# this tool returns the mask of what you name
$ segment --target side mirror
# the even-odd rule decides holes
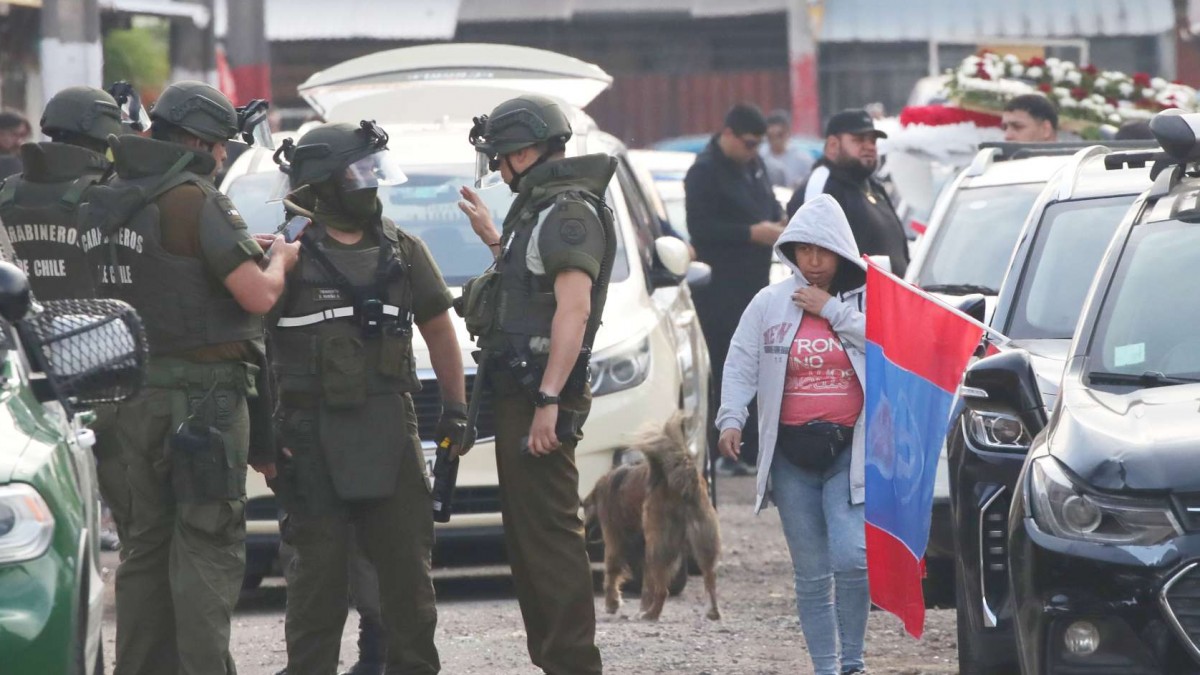
[[[712,276],[712,269],[708,264],[700,262],[693,262],[689,264],[686,276],[686,280],[689,287],[693,289],[705,287],[710,283]]]
[[[691,256],[686,244],[682,241],[674,237],[665,236],[655,239],[655,249],[656,257],[661,267],[660,273],[654,275],[654,287],[676,286],[686,277],[691,260]]]
[[[15,325],[35,371],[31,376],[31,383],[39,401],[58,400],[71,413],[95,404],[122,401],[134,395],[142,386],[148,353],[147,343],[141,320],[131,306],[117,300],[100,299],[96,300],[62,300],[46,302],[37,310]]]
[[[1023,350],[1009,350],[977,361],[968,368],[959,391],[967,409],[968,434],[973,442],[982,449],[1003,452],[1026,452],[1033,438],[1047,425],[1047,414],[1029,354]]]
[[[961,312],[981,323],[985,323],[986,309],[986,299],[984,295],[975,293],[958,298],[952,305]]]
[[[0,315],[9,322],[14,324],[26,316],[30,308],[32,300],[30,288],[26,274],[17,266],[8,262],[0,262]]]

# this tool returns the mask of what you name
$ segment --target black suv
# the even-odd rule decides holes
[[[1114,153],[1104,159],[1112,169],[1153,164],[1154,185],[1136,203],[1116,233],[1094,279],[1068,354],[1060,393],[1048,408],[1039,384],[1033,356],[1019,349],[982,359],[968,369],[960,392],[975,420],[971,428],[1026,457],[1011,490],[1011,508],[984,509],[981,547],[1009,567],[1004,576],[1012,591],[1004,606],[1014,625],[1022,673],[1190,673],[1200,671],[1200,412],[1200,304],[1192,294],[1200,285],[1200,184],[1194,163],[1200,154],[1192,127],[1200,128],[1200,115],[1160,115],[1152,122],[1153,131],[1168,153]]]
[[[1039,398],[1052,408],[1064,367],[1065,357],[1092,280],[1115,231],[1137,197],[1151,185],[1147,167],[1107,171],[1104,163],[1113,150],[1096,145],[1077,150],[1041,190],[1017,238],[989,324],[1012,341],[1001,349],[1023,349],[1030,355]],[[965,675],[1011,671],[1015,664],[1006,555],[1006,520],[1014,484],[1030,440],[1006,413],[984,407],[966,408],[958,398],[946,439],[951,522],[953,537],[960,672]]]

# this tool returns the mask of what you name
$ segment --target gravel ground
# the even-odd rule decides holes
[[[752,514],[753,477],[724,478],[720,484],[723,554],[718,576],[718,591],[723,618],[718,622],[705,619],[706,599],[700,579],[694,576],[681,596],[669,599],[659,623],[645,623],[633,619],[638,600],[629,598],[619,614],[611,616],[603,613],[603,598],[597,593],[597,639],[609,674],[753,675],[812,673],[796,615],[789,559],[776,511],[771,509],[756,517]],[[519,611],[505,567],[439,570],[436,580],[439,603],[439,645],[445,674],[538,674],[528,661]],[[954,610],[932,610],[927,613],[925,638],[919,642],[905,635],[899,620],[882,612],[872,612],[867,639],[867,662],[871,674],[957,673]],[[283,616],[286,590],[280,579],[268,579],[262,588],[244,595],[238,608],[233,629],[233,649],[240,675],[274,675],[285,663]],[[347,666],[355,661],[356,617],[352,611],[344,635],[341,661]],[[114,652],[115,623],[110,592],[105,629],[105,653],[110,663]],[[115,554],[107,554],[106,564],[115,569]]]

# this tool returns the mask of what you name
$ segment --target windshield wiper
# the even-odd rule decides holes
[[[1099,372],[1095,371],[1088,374],[1089,381],[1094,384],[1140,385],[1146,387],[1154,387],[1178,385],[1200,382],[1200,379],[1169,376],[1157,371],[1148,371],[1139,375],[1123,373]]]
[[[976,293],[984,295],[994,296],[998,295],[998,290],[986,286],[975,284],[931,284],[933,285],[921,286],[922,290],[933,293],[942,293],[956,295],[964,295]]]

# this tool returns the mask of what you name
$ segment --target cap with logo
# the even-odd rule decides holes
[[[825,137],[843,134],[861,134],[873,132],[877,138],[887,138],[887,134],[875,128],[872,118],[864,109],[848,109],[839,112],[830,117],[826,125]]]

